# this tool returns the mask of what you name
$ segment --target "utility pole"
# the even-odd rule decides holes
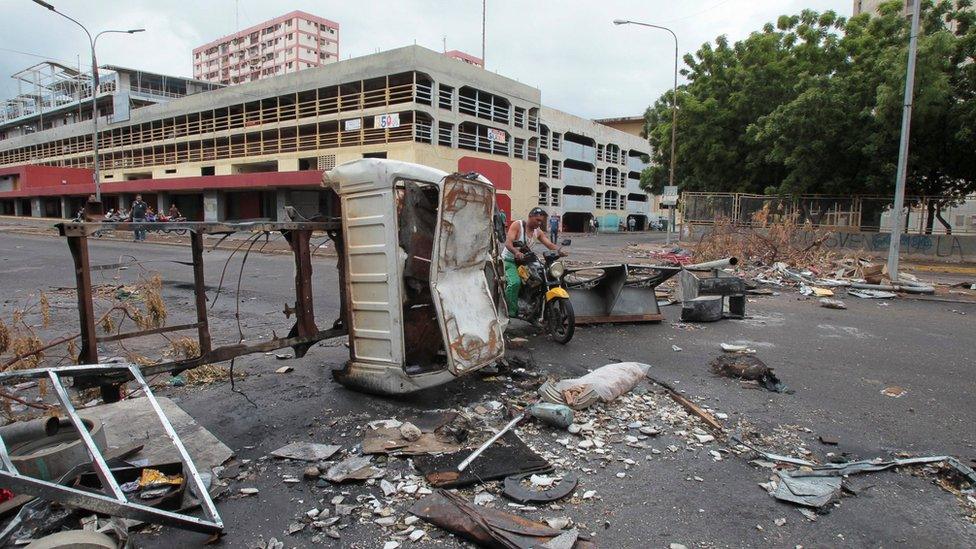
[[[632,24],[666,31],[670,33],[674,41],[674,63],[672,109],[671,148],[668,186],[675,189],[676,141],[677,115],[677,93],[679,50],[677,37],[673,30],[667,27],[641,22],[620,19],[616,19],[612,21],[614,25],[623,25]],[[666,244],[670,246],[671,240],[671,232],[675,223],[675,213],[676,203],[669,206],[669,218],[667,226]],[[678,239],[680,241],[681,236],[679,232]]]
[[[98,140],[98,120],[97,97],[99,84],[98,67],[96,56],[96,46],[97,40],[101,35],[109,33],[130,34],[145,32],[143,28],[124,30],[105,30],[98,33],[93,37],[86,27],[78,21],[59,11],[52,5],[42,0],[32,0],[37,4],[71,21],[83,29],[89,40],[91,54],[92,66],[91,101],[93,127],[92,132],[93,158],[93,179],[96,201],[101,203],[100,174]]]
[[[482,16],[482,49],[481,53],[482,63],[483,68],[487,67],[486,66],[485,36],[486,36],[486,0],[481,1],[483,5]]]
[[[896,185],[892,217],[892,225],[887,264],[888,274],[892,282],[898,282],[899,253],[902,230],[901,216],[903,215],[905,190],[907,174],[907,167],[912,108],[913,104],[914,81],[921,6],[921,0],[914,0],[907,67],[901,135],[896,180]]]

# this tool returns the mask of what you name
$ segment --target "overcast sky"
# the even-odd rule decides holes
[[[850,16],[852,0],[534,0],[487,0],[487,69],[542,89],[543,104],[591,118],[637,115],[673,83],[673,42],[667,32],[632,26],[616,27],[610,23],[616,17],[670,26],[677,34],[682,55],[723,34],[736,41],[786,13],[793,14],[807,8],[823,11],[830,9],[845,17]],[[414,43],[440,51],[446,38],[446,47],[481,55],[481,0],[282,0],[199,0],[195,2],[167,0],[51,0],[55,7],[85,24],[92,31],[145,27],[147,32],[134,35],[107,34],[98,40],[98,63],[135,67],[167,74],[192,76],[191,51],[194,47],[296,8],[339,22],[342,60]],[[3,39],[0,43],[0,96],[5,99],[18,93],[17,82],[8,76],[44,59],[52,59],[73,65],[90,63],[87,40],[81,28],[28,0],[0,0],[4,24]]]

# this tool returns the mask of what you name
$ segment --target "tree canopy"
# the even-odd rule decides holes
[[[810,194],[890,194],[894,190],[911,19],[903,15],[901,0],[882,5],[879,16],[865,13],[846,20],[830,11],[821,14],[807,9],[798,15],[784,16],[733,45],[723,35],[684,57],[686,83],[678,88],[676,184],[684,191],[742,192],[785,195]],[[947,203],[976,191],[976,62],[976,14],[970,8],[972,0],[923,0],[915,83],[908,172],[908,195],[941,196]],[[672,91],[666,92],[645,112],[645,133],[652,146],[654,163],[642,175],[643,188],[660,193],[669,176]]]

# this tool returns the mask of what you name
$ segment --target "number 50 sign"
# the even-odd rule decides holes
[[[374,123],[374,128],[396,128],[400,126],[400,120],[399,113],[394,113],[375,116]]]

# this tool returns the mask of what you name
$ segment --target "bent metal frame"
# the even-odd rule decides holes
[[[118,223],[86,222],[62,223],[57,225],[60,235],[66,238],[74,264],[80,327],[80,364],[98,364],[97,343],[115,341],[169,332],[196,330],[200,353],[196,357],[159,363],[139,368],[142,374],[148,376],[167,371],[174,374],[203,365],[229,360],[243,355],[293,347],[296,357],[301,357],[318,341],[346,335],[348,324],[343,311],[330,329],[319,330],[314,319],[313,305],[311,252],[308,245],[313,231],[324,231],[335,243],[339,256],[339,292],[345,294],[345,278],[342,257],[343,243],[340,220],[332,218],[325,221],[253,222],[222,223],[218,222],[134,222]],[[93,299],[88,244],[88,238],[109,231],[132,231],[136,230],[189,233],[191,246],[196,316],[196,322],[105,336],[97,335]],[[294,307],[285,306],[286,316],[294,312],[296,320],[287,337],[278,337],[250,344],[242,343],[213,348],[209,326],[203,262],[204,235],[227,235],[239,232],[262,233],[280,232],[289,244],[294,256],[296,269],[295,281],[296,297]],[[102,376],[76,379],[77,387],[99,385],[106,403],[119,400],[119,386],[128,376],[124,372],[102,372]]]

